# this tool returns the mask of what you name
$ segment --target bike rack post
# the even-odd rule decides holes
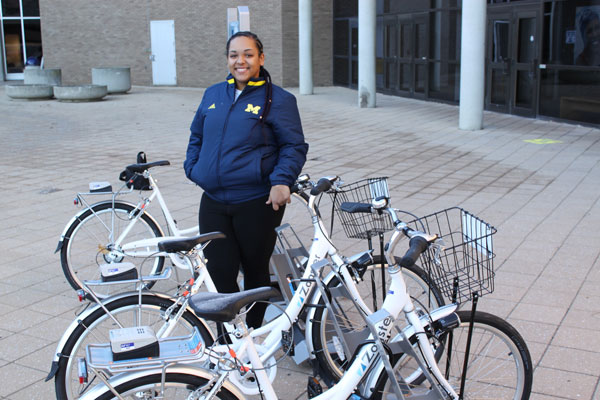
[[[479,296],[478,295],[477,291],[474,291],[473,294],[472,306],[469,327],[464,361],[459,394],[459,399],[463,400],[463,396],[466,380],[466,375],[467,371],[469,354],[471,345],[472,336],[474,325],[474,318]]]

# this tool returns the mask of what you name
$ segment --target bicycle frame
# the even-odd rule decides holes
[[[391,285],[381,310],[366,318],[372,332],[367,341],[360,349],[351,365],[338,384],[315,398],[321,400],[348,398],[362,381],[373,384],[382,370],[382,364],[388,363],[387,367],[391,369],[386,356],[381,356],[384,344],[389,341],[395,320],[402,311],[406,314],[409,324],[401,331],[401,339],[405,340],[416,335],[427,367],[422,369],[431,381],[430,370],[435,378],[454,399],[458,398],[437,367],[433,352],[425,335],[425,326],[453,313],[457,309],[455,304],[443,306],[435,310],[429,315],[418,317],[406,288],[400,269],[391,272]],[[243,365],[242,370],[253,369],[266,400],[276,400],[277,397],[271,383],[271,379],[265,370],[265,363],[281,345],[280,330],[288,330],[295,316],[285,314],[289,311],[300,310],[297,305],[306,303],[307,297],[302,297],[300,288],[295,294],[285,313],[267,325],[248,333],[243,323],[238,321],[236,325],[243,333],[242,338],[229,345],[212,346],[211,352],[217,355],[203,353],[195,360],[190,359],[184,364],[162,363],[162,365],[148,368],[146,360],[134,360],[130,363],[119,362],[119,372],[126,370],[138,375],[140,370],[164,374],[173,367],[200,376],[206,376],[209,371],[197,366],[208,360],[214,364],[222,361],[221,357],[232,355],[238,359],[247,359],[251,362]],[[221,384],[232,383],[245,395],[259,395],[259,388],[250,389],[236,384],[236,379],[228,380],[231,370],[220,373],[212,372],[210,380]],[[110,389],[136,375],[118,375],[104,382]],[[311,272],[307,267],[306,276],[318,276],[328,262],[324,260],[313,264]],[[253,339],[271,330],[271,332],[260,347],[271,347],[265,352],[259,352]],[[110,369],[110,365],[100,366],[88,358],[88,366],[96,370]],[[97,386],[83,396],[82,399],[93,398],[96,391],[101,390],[101,386]],[[434,384],[431,390],[437,392],[440,398],[445,398],[438,386]],[[314,290],[315,284],[309,284],[308,291]],[[160,357],[151,361],[161,364]],[[311,283],[303,280],[301,287]],[[214,387],[213,392],[219,392]],[[371,387],[367,386],[365,392]],[[424,396],[420,398],[432,398]]]
[[[152,192],[149,196],[142,199],[137,205],[128,202],[124,202],[132,206],[134,210],[130,215],[130,221],[118,238],[114,238],[113,234],[115,223],[115,213],[112,214],[110,227],[105,224],[100,217],[98,219],[104,226],[109,234],[109,243],[113,244],[115,248],[111,250],[111,253],[116,260],[122,253],[129,256],[136,257],[148,257],[154,255],[155,251],[141,249],[156,246],[158,242],[165,240],[164,233],[161,228],[162,238],[155,238],[127,243],[123,243],[134,226],[144,213],[149,217],[156,221],[150,214],[146,213],[146,207],[156,199],[159,204],[165,218],[167,225],[168,231],[171,232],[173,237],[184,237],[198,234],[198,226],[186,229],[179,229],[169,210],[165,201],[155,180],[148,169],[143,174],[143,176],[149,180]],[[85,200],[85,195],[101,195],[106,193],[77,193],[77,201],[85,205],[85,207],[67,223],[61,235],[57,248],[54,252],[58,252],[61,248],[68,229],[77,218],[78,220],[83,213],[90,209],[97,218],[97,216],[92,207],[97,204],[105,202],[110,202],[114,204],[118,195],[124,193],[131,193],[133,188],[125,192],[119,191],[112,193],[112,199],[101,202],[90,204]],[[155,224],[160,227],[160,224]]]

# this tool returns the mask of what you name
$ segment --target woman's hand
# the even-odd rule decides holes
[[[274,210],[277,211],[279,207],[283,206],[287,203],[291,203],[290,187],[284,185],[273,185],[270,191],[269,197],[266,204],[271,204]]]

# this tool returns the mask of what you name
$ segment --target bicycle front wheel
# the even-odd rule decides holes
[[[465,399],[502,399],[525,400],[529,399],[533,380],[533,369],[531,357],[525,342],[521,335],[506,321],[496,316],[483,312],[475,312],[473,324],[473,330],[463,397]],[[447,374],[449,383],[459,392],[464,362],[471,313],[467,311],[458,311],[461,325],[451,331],[452,335],[446,332],[441,338],[448,350],[448,339],[452,336],[452,350],[448,364],[448,354],[446,350],[438,363],[442,373]],[[377,390],[376,394],[373,398],[377,399],[394,400],[396,396],[386,378]],[[400,370],[400,365],[408,362],[407,358],[402,357],[395,367],[396,372]],[[410,388],[418,391],[420,388]]]
[[[81,289],[83,280],[101,280],[100,264],[107,264],[119,262],[132,262],[145,275],[159,274],[162,270],[164,265],[164,257],[153,257],[149,259],[140,257],[129,257],[123,254],[114,242],[129,225],[134,224],[130,231],[125,238],[125,242],[129,242],[163,236],[161,229],[151,217],[144,212],[136,222],[129,218],[135,207],[126,203],[109,201],[93,205],[71,224],[66,231],[60,253],[62,269],[70,285],[76,290]],[[115,285],[95,286],[91,288],[99,298],[105,298],[111,295],[135,289],[135,284],[116,284]],[[155,246],[141,249],[149,254],[158,250]],[[144,284],[148,289],[153,286],[154,282],[148,282]]]
[[[326,384],[330,386],[338,381],[352,361],[352,354],[345,354],[342,345],[343,338],[339,338],[327,308],[320,307],[315,310],[312,331],[312,341],[315,355],[321,369],[321,374]],[[434,283],[430,283],[428,276],[419,266],[414,265],[409,268],[403,268],[402,273],[409,293],[416,308],[423,312],[440,307],[444,304],[444,299],[440,291]],[[381,276],[381,258],[377,256],[364,274],[363,279],[358,285],[358,289],[364,302],[367,306],[372,307],[372,311],[380,309],[383,303],[383,295],[389,286],[390,281],[389,274],[385,274],[385,285],[382,290],[383,283]],[[351,301],[344,297],[339,296],[331,299],[339,311],[339,315],[335,315],[336,320],[344,332],[357,332],[366,329],[366,323]],[[404,318],[400,318],[396,322],[395,333],[399,332],[405,324]],[[330,289],[340,284],[335,278],[329,285]],[[422,380],[421,376],[416,375],[413,379]],[[384,273],[388,265],[383,263]],[[319,304],[324,305],[323,298]]]
[[[208,383],[207,379],[192,374],[178,373],[166,373],[165,378],[164,386],[161,382],[162,376],[159,372],[154,374],[143,376],[124,383],[114,388],[124,399],[140,400],[138,399],[167,399],[172,400],[185,399],[189,399],[191,394],[198,388],[203,386]],[[238,398],[225,388],[222,388],[215,396],[210,398],[225,400],[236,400]],[[94,398],[98,400],[107,400],[114,399],[115,395],[111,392],[109,388],[105,387],[105,391]]]
[[[55,380],[56,399],[77,399],[90,388],[99,382],[89,370],[88,384],[80,384],[78,375],[77,362],[78,358],[85,357],[86,346],[90,344],[110,343],[109,330],[120,328],[102,307],[96,306],[96,310],[92,312],[80,322],[78,327],[71,334],[62,350],[59,362],[59,368]],[[145,293],[140,300],[137,294],[131,294],[104,304],[111,313],[124,327],[149,326],[157,333],[164,322],[162,314],[175,302],[171,299]],[[185,311],[170,336],[188,336],[193,332],[194,328],[198,329],[205,346],[210,346],[213,342],[213,336],[202,321],[190,311]]]

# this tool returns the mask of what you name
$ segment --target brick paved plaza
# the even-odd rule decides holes
[[[313,178],[337,173],[348,183],[367,177],[388,176],[394,206],[423,215],[458,204],[499,228],[495,240],[497,274],[495,292],[481,300],[481,308],[508,319],[525,336],[535,364],[533,399],[600,399],[600,201],[600,129],[485,112],[483,131],[458,131],[458,107],[377,94],[377,109],[358,109],[355,90],[317,87],[313,96],[297,96],[305,133],[310,148],[305,169]],[[10,101],[0,84],[1,145],[0,248],[2,252],[0,294],[0,399],[54,399],[54,383],[44,383],[59,338],[80,306],[63,275],[55,249],[64,225],[78,210],[71,202],[76,192],[86,190],[89,181],[108,181],[116,185],[119,172],[143,149],[150,160],[169,159],[172,165],[154,171],[171,210],[182,227],[195,225],[201,190],[186,180],[182,167],[191,121],[202,96],[202,89],[134,87],[128,95],[112,96],[96,103],[62,103],[55,101]],[[278,371],[277,386],[285,388],[283,399],[304,398],[307,368],[288,363]],[[285,217],[306,240],[311,231],[306,212],[291,204]],[[333,236],[342,251],[350,255],[366,245],[346,239],[339,228]]]

